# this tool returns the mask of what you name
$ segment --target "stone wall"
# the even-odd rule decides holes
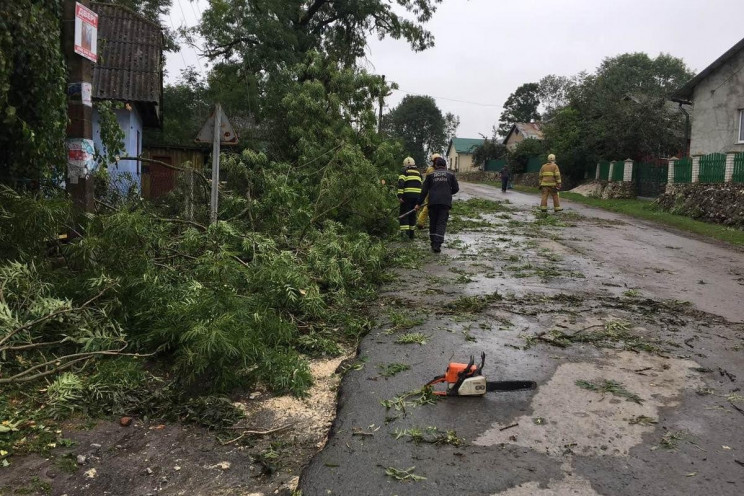
[[[657,198],[657,203],[665,210],[671,213],[688,216],[696,219],[723,224],[740,228],[744,228],[744,183],[731,183],[711,184],[687,183],[685,184],[667,184],[666,193]]]
[[[589,197],[593,197],[605,199],[624,199],[636,197],[636,191],[634,183],[630,182],[611,182],[600,180],[595,180],[580,185],[570,191]]]

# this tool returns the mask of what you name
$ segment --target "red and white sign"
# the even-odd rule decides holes
[[[97,37],[98,15],[88,8],[79,3],[76,3],[75,18],[75,25],[74,52],[94,62],[97,62]]]

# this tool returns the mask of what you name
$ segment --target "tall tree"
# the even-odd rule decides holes
[[[498,129],[500,136],[506,136],[512,125],[517,122],[529,122],[540,119],[540,115],[538,111],[538,107],[540,103],[539,94],[539,87],[538,83],[526,83],[517,88],[514,93],[509,96],[504,105],[504,109],[500,116],[500,121]]]
[[[442,151],[447,141],[447,126],[445,118],[432,97],[407,95],[400,104],[389,112],[383,119],[384,129],[387,135],[402,142],[405,153],[414,158],[416,164],[420,166],[428,162],[427,158],[433,153]],[[450,128],[454,121],[459,119],[450,113],[451,117],[450,122]]]
[[[593,76],[586,79],[579,93],[575,96],[573,104],[585,121],[586,142],[596,154],[604,158],[621,159],[628,158],[641,159],[645,157],[672,154],[682,148],[684,119],[682,114],[669,104],[668,99],[672,92],[683,85],[693,75],[681,59],[663,53],[653,59],[644,53],[631,53],[605,59]]]
[[[574,76],[569,76],[547,75],[540,80],[538,84],[539,86],[538,95],[540,102],[540,112],[542,121],[545,122],[553,118],[560,109],[567,106],[578,89],[583,83],[587,76],[587,72],[582,72]]]
[[[352,2],[339,2],[328,0],[213,0],[205,12],[198,30],[207,41],[207,55],[213,58],[233,59],[236,55],[255,71],[269,71],[301,60],[303,55],[314,49],[325,53],[347,66],[351,65],[364,54],[367,37],[372,34],[382,38],[387,36],[408,41],[414,50],[419,51],[433,46],[433,35],[422,27],[432,16],[441,0],[397,0],[395,9],[388,0],[359,0]],[[410,20],[401,14],[401,9],[414,18]]]
[[[456,136],[457,129],[460,124],[460,117],[450,112],[445,114],[445,139],[446,143]]]

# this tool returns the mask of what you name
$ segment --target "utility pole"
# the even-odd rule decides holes
[[[379,100],[378,126],[378,134],[382,132],[382,119],[383,113],[384,99],[385,75],[382,75],[382,82]]]
[[[68,70],[68,123],[66,136],[67,164],[66,188],[73,200],[74,209],[78,212],[92,212],[94,208],[93,181],[89,176],[86,164],[92,164],[93,141],[92,130],[92,104],[91,99],[92,61],[76,52],[75,47],[76,15],[79,10],[77,4],[81,5],[89,13],[90,0],[65,0],[62,20],[63,48]],[[97,38],[97,31],[88,29],[86,42],[92,42],[94,54],[96,41],[90,37]]]
[[[215,107],[214,120],[213,142],[212,165],[212,178],[211,191],[210,214],[210,223],[214,223],[217,221],[218,201],[219,172],[220,160],[221,128],[221,121],[222,111],[221,106],[218,102]]]

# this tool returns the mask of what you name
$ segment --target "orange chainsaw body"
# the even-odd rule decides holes
[[[462,372],[468,369],[468,364],[462,363],[450,362],[445,372],[444,381],[448,383],[456,383],[459,377]],[[469,369],[472,375],[477,369],[477,366],[471,364]]]

